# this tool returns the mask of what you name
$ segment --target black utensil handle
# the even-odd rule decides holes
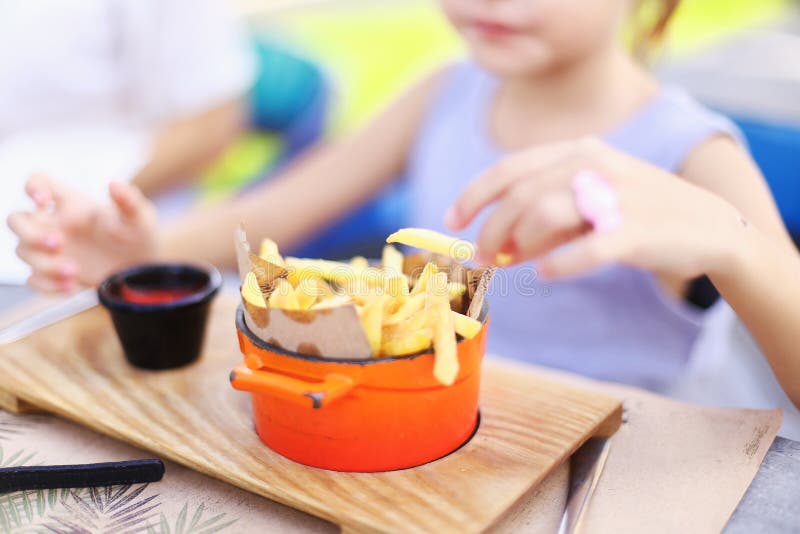
[[[74,488],[155,482],[161,480],[165,471],[163,461],[156,459],[76,465],[50,466],[33,466],[0,468],[0,493],[4,492],[39,489]]]

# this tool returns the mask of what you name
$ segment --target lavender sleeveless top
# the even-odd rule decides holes
[[[490,293],[491,319],[488,348],[491,353],[662,392],[680,373],[701,327],[702,312],[664,293],[651,273],[615,264],[567,281],[538,281],[534,265],[528,264],[499,270]],[[433,105],[415,145],[407,170],[411,201],[411,224],[446,232],[441,220],[447,207],[472,179],[504,155],[488,136],[488,114],[496,80],[471,62],[454,67]],[[678,89],[666,88],[629,120],[604,136],[605,141],[618,149],[670,171],[677,171],[695,146],[719,132],[740,138],[732,122],[707,110]],[[461,235],[474,241],[484,216]]]

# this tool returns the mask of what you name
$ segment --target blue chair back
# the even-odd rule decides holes
[[[775,197],[785,224],[796,241],[800,240],[800,126],[783,125],[750,119],[738,118],[736,122],[742,130],[750,146],[751,153],[762,171]]]

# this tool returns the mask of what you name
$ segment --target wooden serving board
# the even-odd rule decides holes
[[[489,527],[524,494],[539,483],[591,435],[611,435],[621,424],[620,401],[553,382],[531,373],[520,373],[518,368],[508,369],[486,360],[481,395],[481,426],[472,440],[452,455],[420,467],[394,472],[370,474],[338,473],[302,466],[271,451],[259,441],[252,427],[250,396],[229,387],[228,372],[241,361],[234,325],[235,299],[224,295],[214,304],[204,354],[198,363],[180,370],[152,372],[131,368],[125,361],[108,316],[104,309],[95,308],[0,349],[0,401],[10,408],[28,404],[56,414],[252,492],[313,514],[355,531],[477,532]]]

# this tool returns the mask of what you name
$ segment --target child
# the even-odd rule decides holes
[[[800,403],[800,359],[792,355],[791,328],[800,324],[796,302],[800,301],[800,266],[763,179],[740,145],[735,127],[676,90],[663,87],[617,44],[619,28],[629,14],[628,0],[441,0],[442,9],[469,45],[472,61],[438,72],[411,89],[362,130],[336,144],[323,147],[301,164],[231,205],[193,212],[156,238],[153,214],[141,195],[126,186],[116,185],[111,190],[117,208],[94,206],[60,185],[39,178],[29,183],[29,193],[41,205],[56,203],[52,214],[19,214],[10,222],[24,241],[19,254],[34,266],[39,287],[56,288],[65,281],[61,268],[67,261],[77,263],[82,283],[96,283],[100,275],[127,263],[150,257],[199,258],[232,265],[231,230],[243,219],[252,235],[270,235],[282,246],[296,242],[364,200],[403,171],[412,190],[412,225],[444,230],[443,216],[468,239],[476,239],[482,256],[490,260],[500,251],[511,253],[517,261],[545,258],[535,266],[549,278],[542,281],[529,263],[500,271],[492,297],[491,352],[661,391],[680,374],[699,329],[703,314],[683,301],[688,279],[707,273],[754,333],[790,397]],[[666,0],[650,37],[658,37],[678,3]],[[44,252],[41,245],[51,235],[64,236],[64,247]],[[495,201],[498,207],[470,229],[465,226]],[[490,167],[462,194],[470,179]]]

